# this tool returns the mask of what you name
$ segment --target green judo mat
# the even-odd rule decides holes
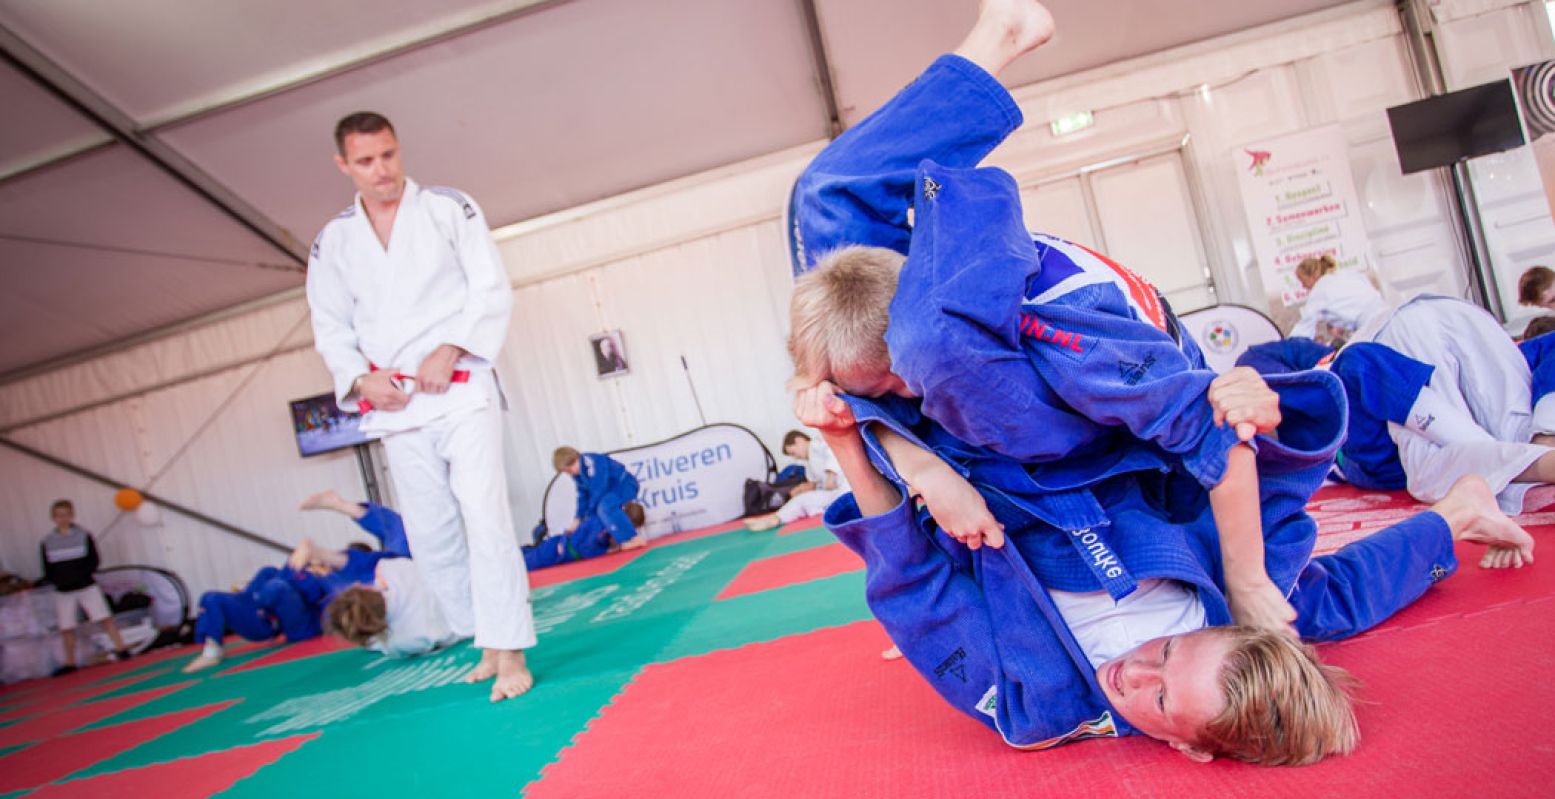
[[[178,672],[187,658],[173,658],[100,681],[122,684],[86,703],[107,702],[158,689],[174,690],[69,732],[66,738],[174,713],[204,709],[205,715],[58,778],[56,790],[80,780],[295,736],[312,736],[219,794],[226,797],[467,795],[512,797],[540,775],[642,667],[869,618],[863,598],[862,562],[839,562],[773,580],[775,586],[718,599],[745,567],[789,555],[800,560],[839,547],[823,528],[780,535],[737,530],[689,540],[659,542],[611,572],[535,589],[532,596],[540,642],[527,656],[538,684],[526,696],[496,705],[487,702],[488,687],[462,684],[459,679],[479,657],[468,644],[418,658],[397,660],[360,650],[341,650],[245,670],[244,665],[276,652],[269,647],[231,657],[218,671],[192,676]],[[160,769],[159,782],[177,779],[178,769]]]

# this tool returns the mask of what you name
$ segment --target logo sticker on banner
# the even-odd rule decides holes
[[[643,531],[651,538],[738,519],[743,513],[744,484],[747,479],[767,480],[775,460],[754,433],[737,425],[721,423],[699,428],[663,442],[608,453],[639,480],[638,500],[647,512]],[[543,503],[545,525],[554,535],[566,529],[576,515],[576,489],[572,479],[559,474],[548,486]]]

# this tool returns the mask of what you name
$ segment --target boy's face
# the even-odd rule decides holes
[[[1227,701],[1220,685],[1220,675],[1231,646],[1228,638],[1209,629],[1154,639],[1100,666],[1095,674],[1109,703],[1139,732],[1167,743],[1194,760],[1208,760],[1210,755],[1194,748],[1200,732],[1225,709]]]
[[[563,473],[576,477],[581,473],[581,459],[576,459],[562,468]]]
[[[51,511],[51,517],[57,529],[64,530],[68,530],[73,523],[74,519],[74,515],[73,508],[66,506],[53,508]]]
[[[804,460],[808,458],[810,443],[809,439],[801,438],[796,438],[791,444],[784,448],[784,452],[791,457],[800,460]]]

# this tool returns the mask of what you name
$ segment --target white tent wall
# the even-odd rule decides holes
[[[549,453],[557,444],[607,450],[656,440],[700,424],[680,357],[684,356],[708,421],[731,421],[750,427],[771,447],[792,423],[781,387],[789,368],[783,348],[790,277],[780,216],[792,181],[820,142],[497,230],[515,290],[514,323],[499,367],[511,406],[507,426],[510,491],[521,538],[539,514],[541,493],[552,475]],[[1346,131],[1366,219],[1384,279],[1404,294],[1427,290],[1461,293],[1466,281],[1443,184],[1435,174],[1400,177],[1388,138],[1384,108],[1420,97],[1398,16],[1391,3],[1368,1],[1018,89],[1028,125],[993,157],[1031,191],[1090,165],[1171,150],[1179,160],[1219,300],[1264,304],[1236,184],[1234,152],[1244,143],[1336,121]],[[215,517],[291,544],[307,533],[336,544],[354,537],[347,522],[306,517],[293,509],[302,494],[327,485],[355,494],[360,481],[349,453],[299,460],[293,445],[285,401],[328,390],[329,382],[304,329],[292,330],[307,309],[296,293],[123,350],[0,387],[0,430],[24,443],[136,485],[154,474],[267,353],[279,351],[223,410],[224,420],[198,438],[152,489]],[[103,546],[109,562],[136,560],[172,568],[198,590],[225,586],[277,557],[266,550],[166,512],[161,527],[145,530],[120,521]],[[0,449],[0,555],[9,569],[36,574],[36,540],[46,526],[46,503],[58,496],[76,497],[84,525],[102,530],[112,522],[111,491]],[[623,330],[631,374],[606,380],[596,377],[586,337],[616,327]],[[1077,110],[1095,111],[1094,128],[1056,139],[1044,123]],[[1111,202],[1151,203],[1153,195],[1131,196],[1125,181],[1108,193]],[[1133,263],[1148,276],[1153,264]]]

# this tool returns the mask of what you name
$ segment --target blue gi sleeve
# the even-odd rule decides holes
[[[1450,530],[1441,515],[1427,511],[1329,554],[1314,558],[1301,573],[1289,598],[1298,615],[1295,625],[1303,640],[1322,641],[1342,639],[1366,631],[1418,599],[1430,586],[1455,572],[1457,567]]]
[[[872,611],[908,659],[940,695],[957,708],[994,729],[994,718],[980,707],[999,675],[994,633],[982,592],[971,576],[957,570],[922,527],[906,498],[887,514],[863,518],[851,493],[833,502],[824,515],[826,525],[844,545],[863,558],[866,566],[866,599]]]
[[[817,258],[834,249],[851,244],[885,247],[906,253],[909,240],[908,212],[917,165],[923,158],[962,168],[976,165],[1022,122],[1021,112],[1002,85],[984,70],[957,55],[941,56],[916,80],[878,110],[833,141],[812,162],[794,185],[789,212],[790,249],[795,275],[813,268]]]
[[[596,455],[585,453],[579,457],[579,474],[574,477],[577,493],[575,518],[582,519],[592,513],[595,506],[603,494],[600,471],[595,461]]]
[[[1227,452],[1239,442],[1232,426],[1217,427],[1206,392],[1217,374],[1189,362],[1177,342],[1154,325],[1132,318],[1120,290],[1114,284],[1098,284],[1082,288],[1046,305],[1034,306],[1025,348],[1042,379],[1075,411],[1102,425],[1126,427],[1133,435],[1180,456],[1185,467],[1206,489],[1219,484],[1225,471]]]
[[[1537,404],[1542,398],[1555,391],[1555,357],[1549,357],[1555,350],[1555,334],[1546,334],[1522,341],[1518,345],[1519,349],[1528,363],[1532,374],[1531,397],[1533,403]]]
[[[401,515],[390,508],[373,503],[362,503],[366,513],[356,521],[359,527],[377,539],[385,552],[397,557],[412,557]]]
[[[1053,442],[1067,440],[1070,448],[1086,442],[1073,428],[1088,421],[1106,427],[1120,427],[1181,457],[1188,470],[1207,488],[1220,483],[1227,453],[1237,441],[1234,429],[1216,427],[1206,392],[1216,374],[1191,361],[1177,341],[1161,327],[1139,318],[1113,279],[1088,277],[1058,254],[1045,259],[1024,228],[1017,183],[1000,169],[957,170],[926,162],[920,166],[918,222],[892,305],[887,340],[894,368],[910,389],[924,397],[923,412],[960,438],[1021,461],[1067,455]],[[1063,266],[1079,278],[1053,299],[1024,297],[1029,283],[1039,277],[1050,282]],[[1135,278],[1144,300],[1159,306],[1153,288]]]

